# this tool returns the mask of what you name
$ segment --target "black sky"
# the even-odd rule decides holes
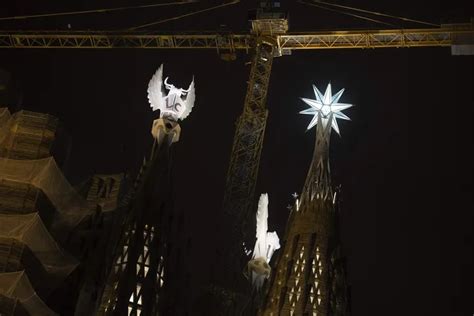
[[[291,193],[301,190],[312,154],[314,131],[305,132],[309,118],[298,114],[305,106],[297,97],[312,97],[311,83],[323,89],[330,80],[334,89],[347,88],[341,100],[357,105],[346,112],[353,121],[340,123],[342,138],[333,134],[331,158],[334,182],[342,184],[342,238],[348,262],[354,316],[429,315],[471,315],[474,311],[472,172],[473,76],[473,56],[451,56],[449,48],[412,48],[402,49],[307,51],[275,59],[267,103],[270,109],[257,191],[270,193],[270,226],[283,233]],[[156,115],[149,110],[146,95],[147,82],[160,63],[165,63],[165,72],[177,86],[187,86],[193,74],[196,78],[197,102],[192,114],[182,124],[182,138],[175,150],[175,182],[178,193],[177,209],[185,211],[193,241],[193,252],[189,254],[190,265],[195,273],[195,284],[206,283],[208,262],[212,260],[215,219],[220,211],[235,121],[242,108],[249,68],[245,64],[250,57],[242,53],[235,62],[224,62],[212,51],[102,50],[0,50],[0,67],[11,73],[25,109],[53,114],[63,122],[73,139],[72,157],[68,177],[74,184],[94,172],[112,173],[136,169],[151,146],[150,125]],[[390,3],[356,0],[339,3],[435,22],[466,19],[474,13],[468,1],[394,1]],[[121,28],[186,11],[190,8],[147,10],[117,17],[112,15],[27,22],[1,22],[0,28],[64,28],[70,23],[72,28]],[[293,31],[378,26],[291,2],[287,4],[290,11],[290,26]],[[252,0],[237,6],[163,26],[164,31],[191,30],[212,30],[223,24],[236,31],[246,31],[246,11],[255,4]],[[35,1],[19,0],[7,7],[0,3],[0,16],[57,11],[117,6],[131,1]]]

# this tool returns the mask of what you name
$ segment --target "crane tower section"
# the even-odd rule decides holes
[[[224,199],[224,211],[232,220],[236,234],[240,235],[242,226],[246,221],[253,204],[255,187],[256,183],[268,112],[265,106],[270,76],[274,57],[280,56],[277,46],[277,36],[285,33],[288,29],[288,22],[284,14],[272,12],[266,5],[251,13],[252,34],[255,34],[254,51],[243,111],[236,123],[236,127],[228,172],[226,182],[226,189]],[[234,236],[239,239],[243,236]]]

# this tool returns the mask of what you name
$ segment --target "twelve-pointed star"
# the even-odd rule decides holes
[[[353,106],[352,104],[342,103],[338,103],[345,89],[342,89],[334,95],[332,95],[331,83],[329,83],[324,94],[324,95],[319,91],[315,85],[312,86],[316,97],[316,100],[304,98],[300,98],[311,107],[307,109],[299,112],[300,114],[313,115],[313,118],[307,128],[308,130],[317,124],[319,116],[324,126],[330,123],[333,129],[340,135],[339,128],[336,120],[337,118],[347,120],[351,119],[340,111],[342,111]]]

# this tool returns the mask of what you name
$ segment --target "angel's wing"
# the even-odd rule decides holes
[[[258,204],[258,208],[256,216],[256,236],[257,238],[253,255],[253,257],[260,257],[265,256],[266,242],[266,236],[268,228],[268,222],[267,224],[268,214],[268,194],[264,193],[266,194],[261,194]]]
[[[256,216],[256,237],[265,236],[267,232],[268,228],[267,220],[268,218],[268,194],[264,193],[265,194],[261,194],[258,204],[258,208]]]
[[[149,83],[147,91],[148,93],[148,98],[150,105],[155,112],[158,108],[161,110],[165,108],[165,103],[164,99],[166,92],[163,85],[163,63],[158,69],[151,79]]]
[[[280,248],[279,238],[276,232],[268,232],[266,236],[266,257],[267,263],[269,263],[274,252]]]
[[[195,91],[194,76],[189,86],[187,96],[186,94],[186,99],[184,100],[185,104],[185,109],[182,114],[180,118],[182,120],[186,118],[190,113],[191,112],[194,105],[195,99]]]

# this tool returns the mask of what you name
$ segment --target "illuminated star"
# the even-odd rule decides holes
[[[353,106],[352,104],[342,103],[338,103],[345,89],[342,89],[333,96],[332,93],[331,84],[329,83],[324,94],[324,95],[319,91],[315,85],[312,86],[316,97],[316,100],[304,98],[300,98],[311,107],[307,109],[299,112],[300,114],[313,115],[313,118],[307,128],[308,130],[315,126],[320,117],[324,127],[328,124],[331,124],[332,128],[340,135],[338,124],[336,119],[350,120],[351,119],[340,111],[342,111]]]

